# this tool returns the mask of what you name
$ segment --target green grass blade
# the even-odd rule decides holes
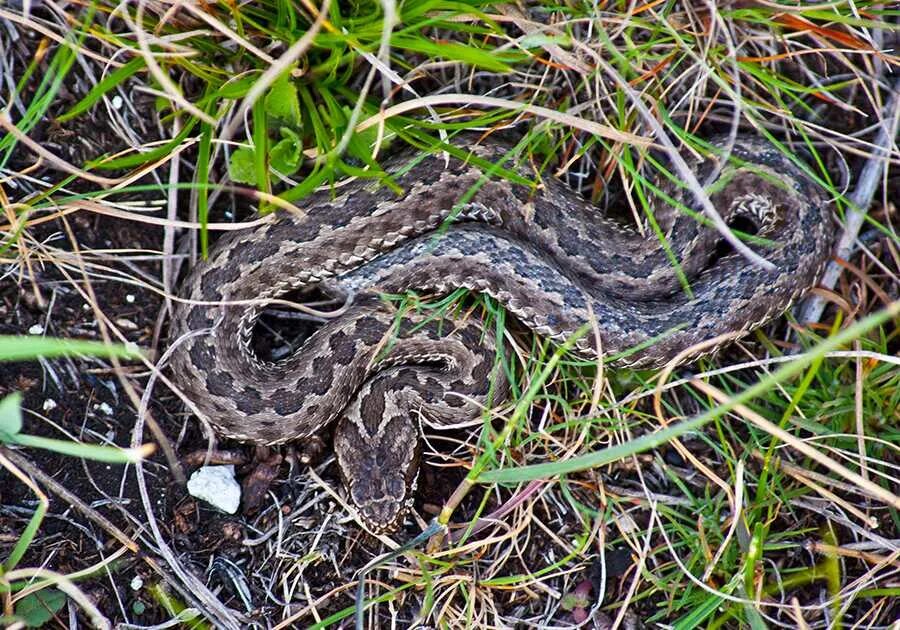
[[[483,483],[517,483],[591,469],[658,447],[672,439],[698,429],[714,419],[722,417],[737,406],[767,392],[775,385],[800,373],[819,357],[859,337],[875,327],[900,314],[900,300],[885,309],[869,316],[819,344],[813,349],[801,355],[750,387],[736,394],[726,403],[713,408],[691,419],[619,445],[573,458],[567,461],[538,464],[508,469],[500,469],[478,474],[477,481]]]
[[[137,57],[112,72],[97,84],[77,103],[68,111],[57,118],[57,122],[64,122],[76,117],[88,111],[107,93],[141,70],[146,63],[143,57]]]
[[[153,446],[149,444],[142,447],[125,449],[115,446],[108,446],[49,438],[27,434],[21,434],[10,436],[0,434],[0,441],[13,443],[23,446],[51,451],[65,455],[82,458],[105,463],[126,464],[140,461],[153,450]]]
[[[6,362],[32,360],[38,358],[53,358],[80,355],[85,355],[101,357],[113,357],[125,359],[135,359],[140,357],[141,353],[137,348],[118,344],[106,344],[102,342],[85,340],[72,340],[47,337],[32,336],[0,335],[0,362]]]

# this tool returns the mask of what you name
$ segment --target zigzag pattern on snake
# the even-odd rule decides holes
[[[712,202],[725,221],[750,226],[775,245],[753,247],[776,266],[774,272],[752,264],[735,252],[721,254],[721,235],[668,203],[655,202],[654,216],[691,287],[686,293],[661,243],[600,216],[600,211],[560,183],[547,177],[535,188],[487,177],[471,162],[435,156],[398,156],[385,164],[402,194],[371,182],[355,181],[333,196],[326,191],[306,201],[304,216],[286,214],[256,230],[220,237],[206,262],[198,265],[185,281],[172,321],[173,352],[171,360],[176,382],[208,420],[227,436],[272,445],[311,436],[336,420],[335,450],[348,493],[364,524],[375,532],[395,528],[411,503],[418,465],[419,419],[440,426],[478,417],[490,394],[495,405],[507,396],[492,338],[473,317],[439,323],[413,313],[401,319],[377,294],[414,291],[443,294],[461,287],[489,294],[532,331],[561,343],[592,318],[599,326],[602,355],[611,356],[641,346],[620,363],[656,367],[687,348],[726,332],[750,330],[779,314],[815,283],[830,251],[830,209],[825,197],[797,166],[761,139],[739,136],[728,164],[711,158],[695,165],[699,182],[719,173],[707,188]],[[293,355],[275,362],[262,361],[250,348],[251,330],[266,304],[294,290],[316,288],[353,298],[347,309],[315,331]],[[660,193],[690,209],[697,206],[684,188],[667,181],[658,184]],[[494,143],[473,149],[484,160],[498,163],[510,147]],[[580,337],[574,351],[588,358],[597,358],[594,335]],[[526,164],[515,166],[521,176],[534,181],[534,172]]]

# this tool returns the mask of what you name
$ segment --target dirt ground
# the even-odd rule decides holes
[[[299,594],[308,602],[325,602],[301,622],[305,626],[345,610],[354,602],[357,571],[388,549],[354,522],[332,491],[342,487],[326,433],[323,448],[266,450],[222,439],[215,444],[216,457],[237,463],[238,479],[247,479],[259,461],[271,463],[272,486],[266,486],[258,507],[228,516],[188,496],[182,480],[200,461],[211,439],[169,387],[151,380],[149,368],[137,362],[117,367],[107,359],[67,358],[20,363],[0,363],[0,396],[21,391],[28,433],[125,446],[135,441],[136,404],[122,383],[128,381],[137,397],[147,396],[146,426],[138,440],[168,444],[173,461],[162,447],[144,464],[140,478],[132,467],[89,462],[36,449],[3,449],[15,457],[13,462],[49,493],[49,510],[35,541],[20,564],[69,574],[102,566],[81,588],[109,618],[147,626],[168,622],[183,606],[212,606],[210,598],[263,627],[271,624],[272,611],[305,613],[304,605],[286,603]],[[129,340],[158,357],[167,347],[166,305],[161,285],[163,229],[98,213],[76,212],[28,228],[36,256],[5,256],[0,263],[0,334],[98,339],[98,312]],[[31,137],[73,164],[127,147],[109,123],[102,109],[63,126],[52,120],[81,96],[65,90]],[[436,435],[435,446],[452,452],[446,459],[425,458],[414,510],[427,520],[436,513],[465,476],[463,461],[477,448],[466,430]],[[558,560],[553,542],[581,532],[579,517],[565,510],[554,512],[552,497],[540,506],[547,531],[522,543],[520,560],[512,560],[503,569],[511,574]],[[0,552],[6,558],[38,504],[32,491],[0,469]],[[632,563],[626,549],[607,548],[603,566],[595,561],[561,584],[606,592],[606,602],[625,599],[630,582],[623,578]],[[570,608],[552,610],[546,592],[509,592],[503,601],[511,618],[538,619],[563,626],[574,622]],[[646,480],[625,466],[607,471],[610,486],[630,489],[649,482],[654,492],[665,494],[678,484],[662,475]],[[128,116],[149,142],[159,135],[151,98],[136,99]],[[29,170],[32,178],[59,179],[60,172],[22,149],[10,163],[9,170]],[[415,624],[422,593],[399,594],[390,606],[397,624]],[[462,522],[486,502],[488,511],[501,504],[496,493],[477,489],[468,495],[455,516]],[[656,613],[662,599],[652,598],[632,605],[625,627],[640,627],[640,617]],[[402,585],[405,565],[398,562],[371,575]],[[900,200],[900,177],[891,176],[878,198]],[[836,127],[856,129],[871,111],[835,119]],[[72,605],[57,614],[49,627],[69,627],[76,614]],[[676,470],[687,470],[675,449],[663,449],[657,454]],[[892,244],[872,232],[866,234],[868,246],[887,253]],[[586,474],[580,497],[590,503],[594,478]],[[33,53],[36,39],[17,41],[22,58]],[[134,203],[159,204],[158,194],[134,194]],[[411,521],[396,540],[411,539],[421,530]],[[864,160],[849,155],[846,170],[857,174]],[[839,294],[852,294],[853,274],[844,276]],[[706,456],[704,441],[685,441],[698,456]],[[896,209],[875,204],[873,215],[883,219]],[[648,525],[648,515],[635,515],[634,528]],[[379,596],[388,588],[382,582],[366,593]],[[78,498],[80,504],[71,504],[57,486]],[[226,210],[220,205],[213,220],[225,220]],[[131,542],[140,552],[118,554]],[[849,266],[868,266],[858,254]],[[801,520],[797,526],[816,528],[818,523]],[[159,183],[155,173],[138,183]],[[788,325],[783,319],[770,330],[785,330]],[[352,616],[333,627],[351,627]],[[475,576],[459,588],[474,588]],[[187,567],[193,576],[174,575]],[[16,199],[34,191],[16,190]],[[598,617],[595,628],[610,620]],[[897,262],[884,254],[886,266]],[[693,411],[688,399],[683,411]]]

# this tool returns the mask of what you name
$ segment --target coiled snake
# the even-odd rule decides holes
[[[359,180],[331,199],[327,192],[310,200],[302,217],[287,214],[252,231],[221,237],[206,262],[191,271],[172,319],[172,365],[177,384],[221,433],[246,441],[274,444],[311,436],[336,420],[335,450],[349,496],[365,525],[374,531],[394,529],[410,505],[418,466],[420,418],[437,426],[477,417],[491,393],[494,404],[504,401],[506,389],[496,364],[493,340],[472,317],[438,323],[415,313],[400,319],[376,294],[418,291],[440,294],[462,287],[493,296],[525,326],[560,343],[590,320],[597,322],[605,357],[639,347],[621,363],[656,367],[688,347],[730,331],[747,331],[778,315],[815,282],[830,250],[829,204],[817,188],[787,157],[757,138],[739,138],[726,165],[711,158],[695,166],[701,183],[716,169],[719,177],[708,188],[710,199],[725,221],[749,226],[775,246],[754,245],[776,268],[769,271],[721,248],[721,235],[668,203],[656,203],[655,218],[690,285],[686,292],[657,237],[644,237],[600,216],[599,210],[550,177],[536,189],[489,177],[470,163],[435,155],[392,159],[386,168],[401,192]],[[293,290],[317,287],[353,297],[348,308],[313,333],[296,353],[276,362],[260,360],[249,347],[253,327],[267,303]],[[695,208],[691,194],[669,182],[662,182],[659,195]],[[595,334],[579,338],[574,351],[596,359]],[[497,161],[509,148],[493,144],[476,149],[482,160]],[[533,180],[535,175],[522,165],[518,173]]]

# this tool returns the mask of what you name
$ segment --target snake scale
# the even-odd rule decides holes
[[[349,497],[367,528],[377,532],[395,529],[412,503],[418,466],[420,420],[441,426],[478,417],[490,395],[495,405],[507,396],[492,337],[473,316],[441,322],[413,313],[400,318],[378,294],[416,291],[442,295],[461,287],[490,295],[530,330],[561,343],[589,321],[597,322],[601,349],[592,333],[579,338],[573,351],[590,359],[640,348],[619,363],[654,368],[687,348],[725,333],[747,331],[781,313],[815,283],[830,252],[830,211],[827,199],[798,167],[760,138],[739,136],[727,164],[711,157],[693,163],[699,181],[706,183],[711,202],[726,222],[751,227],[769,242],[752,246],[776,267],[769,271],[722,247],[721,235],[672,203],[696,209],[692,194],[670,180],[659,182],[654,216],[690,285],[686,291],[659,240],[601,216],[599,210],[552,177],[533,187],[487,176],[469,159],[400,155],[384,165],[400,191],[364,180],[311,198],[302,217],[290,213],[250,231],[230,233],[217,241],[208,259],[190,271],[173,315],[171,362],[176,383],[221,434],[247,441],[272,445],[311,436],[335,421],[335,452]],[[310,335],[295,353],[276,361],[260,359],[251,348],[252,329],[266,305],[290,292],[318,287],[328,294],[348,297],[349,305]],[[510,148],[494,142],[470,149],[488,163],[500,161]],[[536,175],[523,163],[512,168],[532,182]]]

